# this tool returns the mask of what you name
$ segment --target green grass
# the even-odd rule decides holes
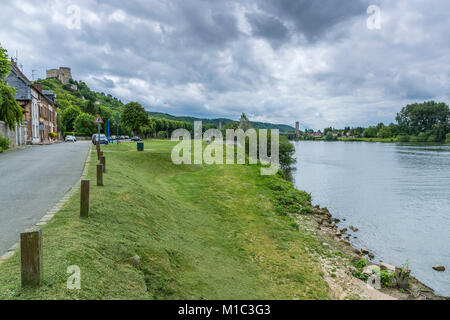
[[[107,159],[107,172],[104,178],[105,187],[96,187],[96,153],[91,153],[88,177],[91,181],[90,217],[86,220],[79,218],[79,191],[43,229],[44,269],[43,285],[37,289],[20,287],[20,254],[16,254],[0,266],[0,299],[295,299],[329,299],[329,290],[317,261],[310,253],[320,247],[319,242],[287,215],[279,214],[280,207],[293,208],[292,201],[284,199],[281,203],[277,191],[287,188],[289,183],[276,176],[260,176],[258,166],[228,165],[173,165],[169,157],[174,143],[169,141],[151,140],[145,142],[145,148],[152,150],[137,153],[135,144],[125,144],[102,147]],[[81,290],[68,290],[65,285],[69,275],[66,271],[72,264],[81,268]],[[309,197],[291,190],[292,197],[306,203]],[[133,263],[133,255],[139,255],[141,259],[139,266]]]

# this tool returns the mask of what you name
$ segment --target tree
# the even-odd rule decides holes
[[[74,129],[74,125],[75,121],[77,118],[81,113],[81,111],[79,107],[71,106],[67,108],[62,112],[62,124],[65,132],[66,131],[73,131]]]
[[[95,120],[95,116],[85,113],[81,112],[79,115],[76,119],[74,123],[74,128],[77,134],[84,136],[90,136],[95,133],[96,133],[96,126],[94,122]]]
[[[98,113],[98,109],[96,105],[91,101],[88,101],[84,109],[84,112],[92,115],[96,115]]]
[[[381,138],[391,138],[393,135],[392,128],[388,126],[382,126],[379,130],[379,132],[378,133]]]
[[[337,141],[337,137],[335,137],[331,131],[328,131],[324,138],[325,141]]]
[[[15,124],[20,124],[23,120],[23,113],[22,109],[15,99],[15,89],[10,86],[4,81],[5,77],[9,74],[10,70],[10,63],[7,56],[7,51],[0,46],[0,121],[4,121],[8,126],[11,130],[14,129]]]
[[[245,114],[246,113],[242,113],[240,120],[239,127],[240,130],[241,128],[244,132],[253,127],[249,120]]]
[[[124,106],[121,116],[123,123],[128,127],[132,129],[134,135],[137,135],[141,127],[149,124],[149,118],[147,113],[143,107],[137,102],[130,102]],[[167,127],[163,129],[167,130]]]
[[[7,50],[2,47],[0,43],[0,80],[4,80],[9,73],[10,71],[10,61],[8,60],[7,51]]]
[[[378,133],[378,131],[377,127],[370,127],[366,129],[365,129],[363,133],[363,137],[368,138],[372,138],[377,137]]]
[[[22,123],[23,119],[23,114],[22,109],[15,99],[15,89],[6,84],[3,80],[0,80],[0,121],[4,121],[12,131],[16,124]]]
[[[401,112],[397,114],[396,120],[397,120],[401,133],[413,135],[418,135],[419,133],[428,131],[432,132],[436,135],[439,135],[442,140],[445,136],[445,132],[449,131],[448,125],[450,118],[450,108],[444,103],[437,103],[434,101],[430,101],[419,104],[419,103],[412,104],[402,108]]]

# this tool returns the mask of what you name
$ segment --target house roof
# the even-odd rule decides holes
[[[16,92],[15,99],[18,100],[31,100],[31,87],[37,91],[42,97],[52,104],[56,106],[55,101],[48,96],[54,95],[53,91],[49,90],[43,90],[39,87],[32,83],[23,73],[17,65],[15,61],[11,59],[11,71],[8,75],[5,80],[7,84],[15,88]]]
[[[6,83],[16,89],[16,93],[15,96],[16,100],[31,100],[31,91],[30,89],[31,83],[27,77],[21,71],[13,60],[11,60],[11,71],[5,79]]]

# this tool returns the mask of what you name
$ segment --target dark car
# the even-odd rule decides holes
[[[136,137],[132,137],[131,140],[132,141],[141,141],[143,140],[139,137],[135,136]]]
[[[101,134],[100,135],[100,144],[109,144],[109,142],[106,136],[107,135]],[[99,135],[97,134],[93,134],[92,137],[92,143],[95,145],[99,140]]]

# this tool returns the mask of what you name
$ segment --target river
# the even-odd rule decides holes
[[[440,294],[450,296],[450,146],[446,145],[435,146],[352,142],[332,142],[301,141],[295,142],[297,165],[293,176],[297,188],[311,193],[314,204],[328,207],[333,216],[343,220],[339,226],[346,227],[352,225],[359,228],[358,232],[349,231],[352,235],[352,245],[359,248],[366,247],[376,255],[376,261],[383,261],[400,266],[408,260],[413,275]],[[444,272],[436,272],[431,268],[437,264],[442,264],[448,269]]]

